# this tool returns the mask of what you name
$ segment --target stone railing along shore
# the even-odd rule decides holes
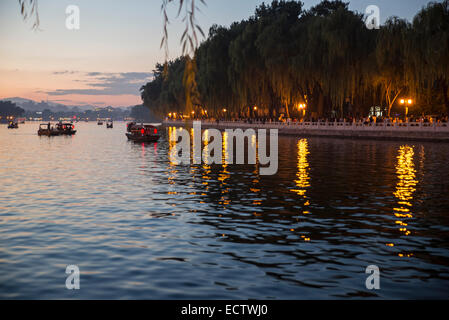
[[[250,122],[234,121],[215,121],[201,120],[202,128],[233,129],[239,128],[244,129],[278,129],[280,134],[302,136],[320,136],[335,137],[380,139],[385,140],[396,140],[394,139],[449,142],[449,123],[428,123],[418,122],[396,123],[373,123],[365,124],[361,122],[264,122],[254,121]],[[179,121],[167,120],[162,123],[167,126],[192,126],[192,120],[184,121]]]

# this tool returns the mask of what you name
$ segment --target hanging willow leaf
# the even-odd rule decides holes
[[[24,20],[27,21],[29,18],[34,16],[34,21],[32,27],[33,30],[39,30],[40,23],[38,9],[38,0],[18,0],[21,14]]]

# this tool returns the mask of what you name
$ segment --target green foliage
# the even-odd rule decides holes
[[[156,117],[154,117],[148,109],[148,108],[142,105],[138,105],[131,108],[130,117],[131,117],[137,120],[135,121],[142,122],[157,122],[160,120]]]
[[[230,116],[300,116],[297,104],[306,103],[308,115],[313,117],[354,115],[365,116],[372,106],[382,106],[389,112],[396,109],[398,97],[412,97],[415,103],[412,113],[429,112],[448,112],[449,56],[449,11],[448,0],[438,3],[431,3],[416,15],[413,23],[393,17],[379,30],[367,30],[362,14],[349,10],[348,4],[341,1],[324,1],[307,11],[303,9],[301,1],[274,1],[269,5],[262,4],[249,19],[234,23],[228,28],[215,25],[210,29],[208,38],[196,49],[194,60],[187,56],[167,63],[167,78],[163,77],[163,66],[157,64],[154,80],[142,87],[141,92],[144,104],[162,116],[172,112],[188,114],[206,109],[209,116],[221,117],[225,108]],[[253,110],[257,105],[257,115]]]

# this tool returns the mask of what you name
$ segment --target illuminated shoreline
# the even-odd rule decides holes
[[[341,122],[296,122],[286,123],[276,122],[268,123],[256,122],[250,123],[226,121],[213,122],[211,121],[202,121],[202,128],[216,128],[220,129],[233,128],[237,128],[246,129],[251,128],[256,129],[260,128],[267,129],[278,129],[280,134],[284,135],[307,136],[315,136],[362,139],[393,140],[427,141],[432,142],[449,142],[449,124],[445,123],[435,124],[414,123],[378,124],[369,124]],[[164,126],[191,126],[193,121],[163,121]]]

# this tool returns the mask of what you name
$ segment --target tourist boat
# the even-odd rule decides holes
[[[156,142],[158,141],[160,137],[158,134],[158,132],[156,127],[152,125],[148,125],[140,124],[142,125],[137,125],[134,123],[129,123],[127,126],[127,131],[126,135],[128,139],[136,142]]]
[[[136,122],[131,122],[127,123],[127,132],[131,132],[134,127],[135,125],[136,127]]]
[[[48,136],[58,136],[62,133],[59,130],[51,126],[50,127],[50,123],[45,123],[47,124],[40,124],[39,130],[38,131],[38,135],[41,136],[43,135]]]
[[[19,127],[17,122],[15,122],[11,121],[8,125],[8,129],[17,129]]]
[[[97,119],[97,124],[99,125],[103,125],[103,120],[101,119]]]
[[[113,128],[113,121],[111,121],[113,120],[109,121],[106,123],[106,127],[109,128]]]
[[[71,123],[64,123],[60,122],[56,125],[56,129],[63,135],[73,135],[78,131],[74,130],[74,125]]]

